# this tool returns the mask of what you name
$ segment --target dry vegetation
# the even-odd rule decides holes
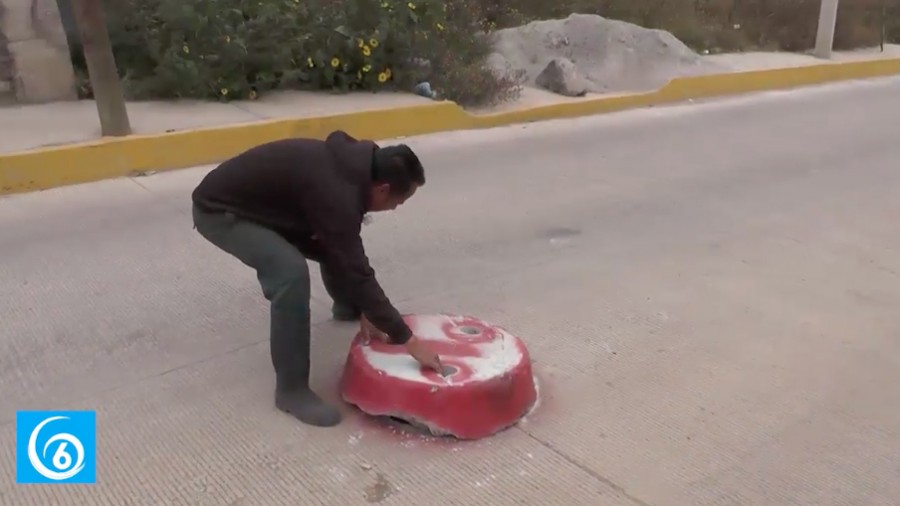
[[[668,30],[694,49],[714,52],[752,50],[756,49],[767,50],[801,51],[811,48],[814,44],[820,0],[561,0],[554,2],[543,0],[488,0],[485,5],[491,20],[499,26],[517,25],[529,20],[565,16],[571,13],[599,14],[608,17],[632,22],[647,27]],[[883,20],[888,40],[900,40],[900,0],[842,0],[839,9],[835,45],[839,49],[878,46],[881,41]]]

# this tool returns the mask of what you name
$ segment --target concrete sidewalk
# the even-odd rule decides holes
[[[397,107],[431,103],[429,99],[406,93],[357,93],[345,95],[303,92],[274,92],[257,101],[240,101],[229,103],[190,101],[150,101],[129,103],[128,110],[135,134],[161,133],[285,118],[310,118],[352,112],[389,109]],[[0,153],[86,141],[100,138],[100,127],[95,104],[90,100],[37,105],[0,107]],[[805,54],[783,53],[714,54],[705,57],[736,71],[806,66],[829,63]],[[484,114],[597,98],[595,94],[580,98],[567,98],[536,88],[525,88],[520,99],[491,109],[475,109],[473,113]],[[900,45],[889,45],[883,53],[876,49],[836,53],[832,63],[900,57]]]
[[[267,338],[268,316],[254,273],[202,240],[190,225],[189,194],[208,167],[132,179],[124,178],[0,198],[0,304],[4,308],[0,339],[0,501],[3,505],[422,506],[582,505],[586,506],[892,505],[900,495],[900,385],[898,381],[900,302],[897,219],[900,212],[896,111],[900,109],[900,79],[893,78],[471,132],[461,131],[408,139],[428,167],[428,184],[399,212],[377,217],[364,231],[369,255],[388,294],[403,311],[469,313],[504,326],[527,341],[541,384],[542,404],[527,421],[488,440],[460,443],[396,433],[342,405],[347,420],[333,430],[305,427],[274,410]],[[13,414],[16,409],[94,409],[98,410],[98,486],[15,486]],[[314,275],[314,385],[331,400],[354,326],[328,320],[329,299]]]
[[[293,91],[272,92],[258,101],[237,101],[229,103],[206,102],[190,100],[165,102],[161,101],[132,102],[128,104],[128,112],[134,134],[160,133],[233,124],[239,124],[279,118],[307,118],[430,103],[431,99],[403,93],[358,93],[343,95]],[[93,100],[82,100],[75,102],[61,102],[37,105],[11,106],[0,109],[3,120],[0,124],[0,153],[92,140],[100,137],[100,126],[96,106]]]

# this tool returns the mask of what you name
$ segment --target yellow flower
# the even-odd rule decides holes
[[[410,2],[407,4],[409,9],[414,10],[416,9],[416,7],[414,3]]]
[[[436,27],[438,30],[438,31],[442,31],[444,30],[444,26],[440,23],[438,23],[437,22]]]
[[[226,96],[228,95],[228,89],[224,88],[223,87],[220,91],[221,95]]]
[[[389,77],[385,72],[381,72],[378,76],[378,81],[381,83],[383,83],[387,81]]]
[[[361,38],[360,37],[357,41],[357,44],[359,48],[363,48],[365,44],[365,41]]]
[[[381,7],[387,9],[389,7],[387,2],[382,2],[381,5]]]
[[[330,61],[331,65],[333,68],[337,68],[340,64],[340,60],[336,57],[335,57]]]
[[[313,68],[315,65],[313,59],[310,57],[308,57],[307,60],[307,64],[309,68]]]
[[[251,100],[256,100],[258,96],[256,91],[254,90],[250,90],[250,91],[248,94],[248,98]]]
[[[362,71],[366,73],[370,72],[371,70],[371,65],[367,64],[363,66]]]
[[[374,48],[378,47],[379,43],[377,39],[373,38],[372,37],[369,41],[369,45],[373,48]]]
[[[371,54],[371,49],[367,46],[363,46],[362,51],[362,53],[366,56],[370,56]]]
[[[182,49],[185,54],[189,54],[190,52],[190,50],[187,44],[185,44]]]

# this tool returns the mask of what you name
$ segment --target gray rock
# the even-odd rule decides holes
[[[587,80],[587,92],[594,93],[648,91],[661,87],[673,78],[715,72],[726,72],[731,69],[697,54],[668,32],[646,28],[622,21],[604,18],[596,15],[574,14],[563,19],[535,21],[522,26],[498,30],[490,35],[493,51],[503,57],[508,66],[525,71],[525,85],[536,86],[536,77],[546,70],[547,62],[557,58],[564,58],[576,64],[580,76]]]
[[[488,69],[499,79],[508,79],[520,85],[526,81],[525,70],[514,68],[505,57],[501,53],[494,52],[489,54],[485,62]]]
[[[540,87],[555,93],[566,96],[575,97],[584,96],[587,92],[590,86],[588,80],[582,76],[577,67],[571,60],[561,57],[557,57],[550,61],[544,69],[535,79],[535,84]]]

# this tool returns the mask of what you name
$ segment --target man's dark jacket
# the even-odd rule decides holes
[[[192,194],[193,202],[205,211],[228,212],[276,231],[295,246],[308,258],[325,264],[339,279],[343,292],[347,294],[373,324],[391,337],[393,342],[404,343],[412,336],[410,330],[381,288],[368,261],[360,234],[363,218],[368,210],[374,152],[379,148],[374,142],[354,139],[344,132],[336,130],[323,141],[308,139],[285,139],[257,146],[221,164],[207,175]]]

